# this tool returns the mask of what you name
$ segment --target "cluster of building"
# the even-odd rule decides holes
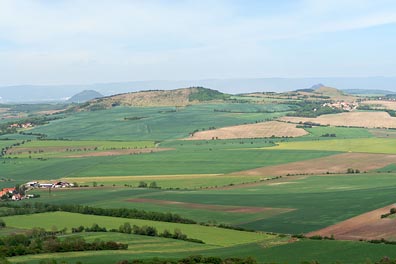
[[[324,106],[328,106],[328,107],[340,109],[346,111],[352,111],[357,109],[359,105],[357,102],[352,102],[336,101],[338,102],[330,103],[326,103],[322,105]]]
[[[10,125],[9,127],[12,128],[29,128],[33,127],[33,124],[29,122],[27,123],[21,124],[15,123]]]
[[[0,192],[0,198],[3,199],[10,199],[14,201],[25,199],[33,198],[35,196],[33,195],[23,195],[17,191],[15,187],[11,188],[3,188]]]
[[[34,182],[29,182],[23,185],[25,187],[22,189],[20,188],[18,189],[14,187],[10,188],[5,188],[1,189],[0,194],[0,199],[3,200],[11,200],[15,201],[32,198],[35,198],[36,196],[32,194],[27,194],[27,191],[37,188],[61,188],[74,187],[74,184],[68,183],[69,182],[60,181],[53,183],[40,183],[36,181],[32,181]]]
[[[28,188],[59,188],[74,187],[74,184],[68,183],[69,182],[60,181],[53,183],[40,183],[36,181],[32,181],[34,182],[29,182],[24,185]]]

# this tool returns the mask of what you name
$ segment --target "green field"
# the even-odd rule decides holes
[[[49,260],[66,261],[69,263],[74,263],[80,261],[87,264],[106,263],[115,263],[122,260],[161,258],[162,259],[175,259],[193,255],[197,255],[227,257],[234,256],[246,257],[250,256],[256,259],[261,263],[281,263],[300,264],[305,261],[317,261],[320,263],[340,263],[344,264],[351,263],[372,263],[380,259],[385,256],[396,258],[395,245],[371,244],[362,242],[340,241],[313,241],[305,240],[287,244],[281,242],[257,243],[212,249],[207,249],[208,245],[203,245],[179,241],[169,241],[169,239],[145,237],[131,235],[111,234],[111,238],[115,235],[115,240],[128,242],[129,246],[128,250],[124,251],[111,251],[77,252],[50,254],[30,255],[26,256],[9,258],[10,263],[38,263],[42,260]],[[97,237],[103,239],[109,238],[109,234],[87,234],[87,240],[93,239]]]
[[[195,130],[209,129],[211,127],[221,127],[248,123],[252,123],[259,120],[267,120],[284,115],[287,112],[276,112],[279,111],[286,111],[291,108],[287,105],[265,104],[256,105],[252,104],[209,104],[205,105],[195,105],[182,108],[168,107],[149,107],[145,108],[141,107],[119,107],[108,110],[76,113],[60,120],[52,121],[50,124],[32,129],[31,132],[47,134],[49,138],[55,138],[99,140],[156,140],[173,139],[186,137]],[[215,112],[215,109],[240,112],[240,111],[249,112],[243,114],[239,113]],[[125,120],[125,118],[140,118],[136,120]],[[270,113],[261,113],[257,111],[267,111]]]
[[[334,139],[355,138],[369,138],[373,137],[373,135],[368,129],[362,128],[350,128],[338,127],[322,126],[318,126],[320,127],[306,128],[305,128],[310,134],[304,137],[315,137],[323,139],[327,139],[323,135],[330,134],[335,134],[335,138],[330,137],[329,139]]]
[[[55,227],[59,230],[65,228],[71,229],[73,227],[77,227],[81,225],[86,226],[90,226],[95,223],[102,227],[119,229],[118,227],[128,221],[132,225],[144,226],[145,225],[156,227],[159,232],[162,232],[166,229],[170,230],[179,229],[190,238],[194,238],[202,240],[208,245],[219,246],[223,247],[262,241],[268,239],[272,239],[276,236],[261,233],[247,232],[196,225],[172,223],[134,219],[127,219],[114,217],[87,215],[63,212],[55,212],[51,213],[44,213],[38,214],[3,217],[2,219],[6,222],[7,226],[27,229],[37,227],[41,227],[50,230]]]
[[[272,185],[278,181],[269,181],[257,185],[228,190],[163,191],[159,190],[124,188],[101,188],[86,190],[82,189],[53,191],[50,195],[47,191],[40,191],[41,198],[32,200],[41,202],[70,204],[77,203],[106,208],[117,208],[121,207],[134,208],[152,211],[177,213],[185,217],[194,219],[198,221],[224,223],[265,231],[295,234],[305,232],[313,231],[349,218],[396,202],[394,195],[396,188],[396,174],[387,173],[381,174],[366,173],[349,176],[312,176],[301,179],[285,178],[277,185]],[[127,201],[134,198],[147,198],[160,200],[209,205],[237,206],[242,207],[265,207],[289,209],[295,209],[288,212],[275,209],[262,212],[230,212],[170,204],[139,203]]]
[[[308,150],[315,151],[316,150],[329,151],[356,152],[373,153],[396,154],[396,139],[388,138],[363,138],[355,139],[336,139],[332,140],[312,141],[290,142],[280,142],[278,146],[266,148],[266,149],[281,150]]]
[[[357,174],[304,175],[273,177],[266,175],[241,175],[240,171],[325,157],[340,153],[353,152],[396,154],[396,138],[392,138],[387,131],[372,129],[323,126],[307,128],[308,135],[296,138],[271,138],[187,141],[183,139],[193,132],[235,125],[273,120],[296,109],[298,105],[270,103],[265,99],[252,98],[250,103],[222,103],[193,105],[185,107],[116,107],[106,110],[66,113],[65,117],[27,131],[47,135],[46,140],[38,140],[32,135],[2,135],[0,139],[0,149],[25,139],[31,139],[0,159],[0,188],[37,180],[41,182],[62,180],[90,187],[55,189],[34,189],[28,193],[40,194],[40,198],[30,199],[14,203],[27,203],[76,204],[102,208],[125,208],[174,214],[206,224],[226,224],[255,230],[259,232],[246,232],[201,225],[192,225],[61,212],[2,217],[8,227],[0,230],[2,236],[36,227],[42,227],[50,230],[97,224],[109,228],[117,228],[124,223],[155,226],[159,231],[179,229],[189,237],[203,240],[206,244],[200,244],[170,239],[113,233],[80,233],[89,241],[100,239],[128,243],[128,250],[118,251],[76,252],[15,257],[9,259],[13,263],[38,263],[42,260],[52,260],[89,263],[113,263],[124,259],[161,257],[166,258],[178,258],[196,254],[226,257],[254,257],[261,263],[294,263],[317,260],[321,263],[363,263],[368,259],[377,261],[384,255],[396,257],[396,246],[342,241],[292,240],[288,234],[306,233],[320,229],[358,215],[396,202],[396,165],[392,164],[378,170]],[[147,148],[166,148],[166,151],[149,153],[126,153],[121,151]],[[161,188],[137,188],[141,182],[154,183]],[[98,152],[107,152],[106,156],[94,155]],[[243,95],[233,98],[244,101]],[[272,231],[283,235],[268,235]],[[119,151],[116,156],[110,151]],[[0,213],[7,209],[0,207]]]
[[[98,157],[70,158],[51,158],[44,160],[24,158],[10,159],[4,159],[0,165],[0,177],[12,178],[16,182],[21,183],[33,180],[48,180],[69,177],[125,176],[142,175],[174,175],[197,174],[219,174],[278,164],[327,156],[337,152],[307,151],[262,150],[258,148],[241,152],[239,148],[234,149],[207,147],[196,148],[191,147],[179,148],[175,150],[153,153],[133,155]],[[253,146],[245,144],[246,147]]]
[[[34,140],[25,143],[17,147],[12,148],[7,156],[13,158],[52,158],[65,157],[74,155],[89,154],[93,155],[97,152],[103,151],[126,150],[142,149],[155,147],[155,142],[151,141],[91,141],[53,140]]]

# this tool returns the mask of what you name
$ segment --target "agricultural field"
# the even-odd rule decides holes
[[[396,110],[396,101],[375,100],[374,100],[369,100],[365,101],[362,101],[363,106],[364,105],[367,105],[371,107],[371,108],[378,109],[383,109]]]
[[[336,139],[329,141],[322,141],[318,140],[295,142],[281,142],[277,143],[277,146],[262,148],[269,151],[269,149],[276,150],[316,150],[329,151],[352,152],[369,153],[392,154],[396,154],[396,139],[390,138],[364,138],[360,139]]]
[[[295,117],[288,117],[290,116],[280,118],[280,120],[287,122],[296,123],[302,123],[309,122],[322,125],[324,125],[350,127],[381,128],[396,128],[396,118],[391,116],[386,112],[374,112],[351,112],[335,114],[323,115],[315,118]]]
[[[106,156],[123,155],[147,153],[168,150],[166,149],[155,148],[155,142],[151,141],[126,141],[73,141],[51,140],[33,140],[7,150],[6,155],[12,158],[72,158],[98,156]]]
[[[221,127],[271,120],[286,114],[292,108],[287,105],[279,105],[265,104],[261,105],[239,104],[209,104],[205,105],[195,105],[184,107],[146,107],[140,108],[134,107],[128,108],[124,107],[120,107],[107,110],[102,110],[90,112],[80,112],[63,119],[54,121],[46,125],[29,130],[34,133],[42,133],[48,135],[48,138],[57,139],[59,138],[79,140],[159,140],[183,138],[197,130],[201,131]]]
[[[287,137],[299,137],[308,134],[308,132],[301,128],[297,128],[296,125],[282,122],[271,121],[267,122],[252,124],[227,127],[206,131],[200,131],[195,133],[185,140],[200,140],[223,139],[253,138]]]
[[[95,223],[110,229],[125,223],[155,226],[159,231],[179,229],[189,237],[202,240],[204,244],[165,238],[116,233],[80,233],[88,241],[115,239],[130,246],[127,250],[115,251],[51,253],[13,257],[8,259],[13,263],[39,263],[43,260],[52,260],[91,263],[112,263],[124,259],[161,257],[172,259],[184,257],[194,254],[225,257],[253,257],[261,263],[297,263],[314,260],[330,263],[340,260],[350,264],[352,259],[377,261],[385,255],[394,257],[394,245],[363,242],[358,240],[383,239],[394,241],[396,237],[393,229],[395,218],[381,219],[381,215],[392,209],[396,201],[396,140],[391,129],[377,128],[377,124],[365,125],[373,120],[391,125],[394,119],[384,112],[353,112],[321,115],[313,120],[339,120],[329,127],[325,121],[312,121],[321,125],[299,123],[313,118],[286,116],[296,112],[304,99],[285,94],[277,98],[273,94],[266,99],[264,93],[261,97],[233,96],[222,102],[201,103],[197,100],[185,106],[142,107],[122,105],[113,107],[105,101],[106,109],[91,111],[89,103],[72,108],[60,114],[63,118],[56,118],[30,129],[0,136],[0,148],[9,147],[0,159],[0,188],[11,187],[33,181],[44,183],[69,182],[76,187],[58,188],[35,188],[26,192],[37,198],[11,202],[9,206],[25,205],[33,209],[39,204],[88,206],[105,210],[121,208],[149,212],[175,214],[201,224],[185,224],[138,219],[73,213],[61,211],[7,216],[11,211],[1,206],[0,214],[7,227],[0,230],[0,236],[24,232],[35,227],[41,227],[47,230],[68,230],[62,237],[75,236],[69,230],[80,225],[90,226]],[[304,238],[300,235],[334,237],[335,241]],[[341,248],[348,248],[352,254],[332,254]],[[309,100],[323,100],[314,93]],[[219,228],[225,225],[242,230]],[[342,125],[339,121],[351,123],[350,127]],[[361,256],[356,252],[369,251]],[[331,96],[345,96],[334,92]]]

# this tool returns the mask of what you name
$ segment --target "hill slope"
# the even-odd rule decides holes
[[[346,94],[342,91],[336,88],[326,86],[322,84],[317,84],[310,87],[312,88],[306,89],[302,89],[295,91],[299,94],[304,96],[311,97],[326,99],[336,101],[355,101],[356,97]]]
[[[200,87],[191,87],[189,88],[184,88],[172,90],[158,90],[135,92],[115,95],[92,100],[79,107],[80,110],[94,110],[105,109],[117,106],[135,106],[139,107],[162,106],[185,106],[191,104],[195,104],[200,102],[218,100],[224,100],[230,97],[229,96],[218,91]]]
[[[69,103],[82,103],[96,98],[100,98],[104,96],[98,92],[94,90],[85,90],[81,92],[76,94],[66,101]]]

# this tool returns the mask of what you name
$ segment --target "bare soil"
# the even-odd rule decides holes
[[[390,240],[394,239],[396,236],[396,219],[386,218],[381,219],[381,215],[389,212],[391,208],[396,207],[396,205],[392,204],[382,208],[371,211],[336,224],[317,231],[311,232],[306,235],[309,236],[313,236],[318,235],[331,237],[329,236],[333,235],[336,239],[351,240],[357,240],[364,239],[364,240],[381,239],[382,238]]]
[[[238,172],[232,173],[232,175],[267,176],[278,176],[295,175],[316,174],[339,173],[346,173],[348,168],[359,169],[361,172],[375,170],[396,162],[396,155],[361,153],[341,153],[343,154],[338,154],[320,158],[301,161],[278,165],[264,167]]]
[[[365,101],[361,102],[361,104],[368,105],[372,107],[372,108],[383,109],[396,110],[396,101],[392,101],[374,100],[367,100],[369,101]]]
[[[297,128],[295,124],[286,123],[284,122],[271,121],[261,123],[241,125],[235,126],[225,127],[217,129],[204,131],[200,131],[195,133],[190,137],[184,140],[200,140],[223,139],[253,138],[268,138],[273,136],[276,137],[297,137],[302,136],[308,134],[308,132],[301,128]]]
[[[279,120],[294,123],[298,123],[311,122],[323,125],[339,126],[354,127],[379,128],[396,128],[396,118],[391,116],[385,112],[348,112],[346,113],[332,114],[326,115],[322,115],[318,117],[314,118],[294,117],[285,116],[280,118]]]

